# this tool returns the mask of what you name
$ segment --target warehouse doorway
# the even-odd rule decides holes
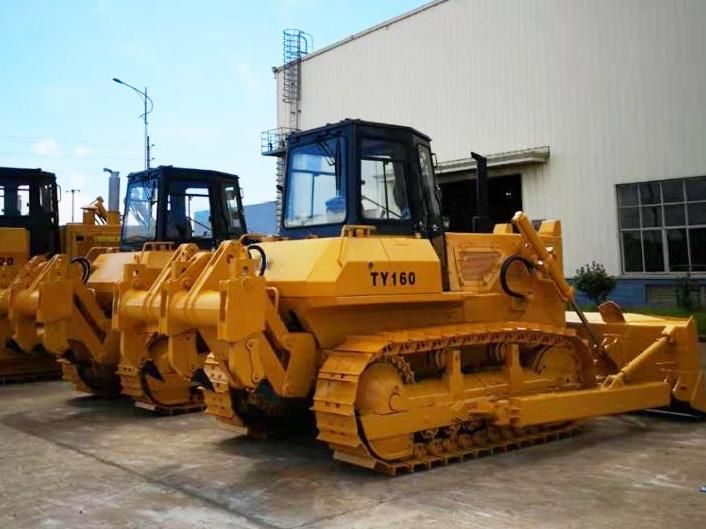
[[[449,219],[450,224],[449,229],[455,232],[472,232],[473,218],[476,214],[476,179],[466,179],[446,183],[440,183],[442,198],[442,207],[443,215]],[[509,223],[515,212],[522,209],[522,183],[520,174],[499,176],[491,176],[488,180],[489,216],[493,223]]]

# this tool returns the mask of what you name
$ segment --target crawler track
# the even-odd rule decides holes
[[[109,366],[100,366],[96,371],[87,366],[80,366],[72,362],[65,358],[57,360],[61,367],[63,379],[73,384],[76,391],[92,394],[108,398],[117,397],[120,392],[119,380],[114,374]]]
[[[360,378],[367,367],[377,362],[387,362],[395,367],[405,385],[414,383],[414,376],[405,359],[417,354],[470,345],[513,344],[552,346],[568,346],[582,354],[587,369],[590,356],[583,341],[578,338],[572,330],[563,327],[539,326],[528,327],[521,324],[506,324],[498,328],[470,324],[422,328],[371,335],[351,336],[336,349],[328,351],[324,364],[319,373],[313,406],[320,440],[328,443],[336,459],[390,474],[412,471],[502,452],[574,435],[578,428],[578,423],[550,424],[527,428],[495,427],[491,423],[451,424],[433,431],[408,431],[415,439],[412,455],[390,459],[378,456],[366,437],[357,404]]]
[[[502,439],[495,441],[486,441],[464,449],[459,447],[444,449],[442,443],[442,450],[436,455],[430,453],[428,447],[424,453],[418,454],[411,458],[400,462],[388,462],[380,460],[375,461],[374,469],[382,473],[393,476],[402,473],[409,473],[421,470],[428,470],[436,466],[443,466],[457,462],[500,454],[510,451],[571,437],[580,432],[581,424],[577,423],[567,423],[548,427],[538,427],[521,434],[515,434],[509,439]],[[360,459],[346,451],[336,451],[335,458],[341,461],[363,466]],[[484,437],[488,437],[487,431]]]
[[[133,398],[136,407],[164,415],[173,415],[197,412],[203,411],[205,407],[201,393],[197,388],[191,387],[174,372],[164,376],[164,381],[153,379],[135,368],[120,363],[118,370],[123,394],[128,395]]]

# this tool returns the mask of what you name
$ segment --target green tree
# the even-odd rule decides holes
[[[594,261],[592,263],[580,267],[576,272],[574,286],[583,293],[597,305],[605,300],[610,293],[616,286],[616,279],[607,273],[603,265]]]

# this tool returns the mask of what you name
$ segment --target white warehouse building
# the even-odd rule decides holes
[[[278,85],[278,128],[308,129],[350,118],[412,126],[432,138],[445,211],[453,230],[467,231],[475,211],[474,151],[488,156],[490,215],[496,222],[508,222],[514,210],[523,209],[534,219],[557,218],[563,222],[565,272],[571,277],[579,266],[596,260],[621,279],[613,297],[632,305],[674,303],[676,279],[689,273],[697,283],[706,284],[706,47],[706,3],[702,0],[438,0],[314,52],[302,49],[295,68],[275,68]]]

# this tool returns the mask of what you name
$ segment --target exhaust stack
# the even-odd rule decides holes
[[[103,171],[110,173],[109,180],[108,207],[109,211],[119,211],[120,182],[119,171],[114,171],[108,168],[104,168]]]
[[[493,224],[488,214],[488,187],[487,164],[487,158],[475,152],[471,152],[471,156],[476,162],[476,214],[473,218],[473,233],[490,233],[493,229]]]
[[[103,171],[109,173],[108,211],[110,220],[109,223],[120,223],[120,182],[119,171],[114,171],[108,168],[104,168]]]

